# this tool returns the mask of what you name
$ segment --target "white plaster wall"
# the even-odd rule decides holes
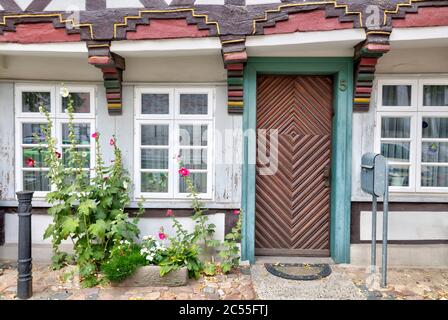
[[[148,235],[152,235],[157,236],[160,227],[164,227],[164,231],[169,237],[175,235],[175,232],[172,227],[172,221],[168,218],[141,218],[138,225],[141,231],[141,236]],[[51,216],[45,215],[32,215],[32,241],[33,245],[47,244],[51,244],[51,240],[49,239],[44,240],[43,237],[45,230],[52,221]],[[5,244],[18,244],[18,218],[17,214],[5,214]],[[225,219],[225,213],[218,213],[209,216],[209,223],[212,223],[216,225],[216,231],[214,238],[217,240],[224,241]],[[194,223],[190,217],[179,217],[178,220],[189,232],[193,231],[194,227]],[[63,244],[71,244],[71,240],[63,241]]]
[[[392,47],[392,50],[380,59],[376,69],[376,77],[387,75],[401,75],[432,74],[430,75],[444,74],[448,77],[448,51],[444,48],[437,47],[419,48],[410,48],[402,49]],[[353,113],[352,145],[352,201],[371,201],[371,197],[363,192],[360,187],[361,163],[361,158],[364,153],[370,152],[374,152],[375,110],[377,102],[376,87],[375,83],[369,110],[368,112],[357,112]],[[446,202],[446,196],[427,193],[425,194],[390,194],[390,201],[413,202]]]
[[[227,78],[220,53],[213,55],[207,55],[185,56],[180,57],[172,56],[159,56],[147,58],[136,58],[132,57],[126,59],[126,70],[124,73],[124,82],[153,82],[157,83],[164,82],[180,83],[185,82],[193,83],[208,82],[216,82],[225,81]]]
[[[124,82],[180,83],[185,82],[192,83],[221,82],[226,80],[226,74],[220,53],[211,55],[180,56],[157,56],[148,58],[126,57],[126,68],[124,75]],[[78,53],[75,57],[70,54],[52,56],[48,52],[45,57],[33,55],[6,55],[0,56],[0,79],[27,80],[84,81],[102,81],[102,72],[87,62],[87,54]]]
[[[13,105],[14,87],[12,83],[0,83],[0,163],[0,199],[9,199],[14,197],[14,140],[14,110]]]
[[[422,267],[431,267],[446,268],[448,265],[448,245],[444,244],[420,245],[400,245],[394,244],[388,246],[388,266],[399,266]],[[350,250],[351,264],[358,266],[370,266],[370,244],[352,244]],[[381,266],[381,246],[377,245],[377,266]],[[366,268],[366,273],[370,272],[370,268]]]
[[[0,63],[0,79],[25,80],[39,80],[71,81],[102,81],[102,76],[101,71],[93,66],[88,64],[87,59],[87,55],[83,55],[78,57],[71,57],[70,55],[65,57],[57,56],[50,56],[42,57],[22,55],[13,56],[11,55],[2,56],[2,63]]]
[[[378,61],[376,76],[384,75],[423,74],[435,74],[448,73],[448,51],[444,48],[410,48],[404,49],[394,48]],[[402,212],[390,212],[389,229],[389,240],[448,240],[448,212],[420,212],[404,211]],[[371,196],[363,193],[360,186],[361,164],[361,158],[364,153],[374,151],[375,111],[377,102],[376,87],[375,83],[370,107],[368,112],[353,113],[352,150],[352,201],[371,201]],[[446,265],[448,245],[423,245],[390,245],[389,256],[390,265]],[[389,199],[393,202],[446,202],[446,195],[426,194],[417,194],[391,194]],[[364,244],[351,244],[351,263],[361,265],[369,263],[370,255],[369,246]],[[371,212],[361,212],[360,223],[360,240],[371,240]],[[378,213],[377,239],[382,239],[382,213]]]
[[[392,45],[391,51],[389,52],[380,59],[376,69],[376,74],[403,73],[443,73],[448,72],[448,52],[445,47],[435,47],[413,48],[396,48]]]
[[[448,212],[413,212],[409,211],[403,212],[390,211],[389,214],[389,221],[388,240],[448,240]],[[371,240],[372,213],[368,211],[362,211],[360,219],[360,240]],[[382,241],[382,233],[383,213],[378,211],[377,220],[377,239]]]
[[[170,57],[128,58],[123,89],[123,115],[111,116],[108,113],[101,71],[87,63],[87,58],[61,57],[46,58],[33,56],[4,56],[4,63],[0,63],[0,109],[2,113],[0,120],[0,206],[15,206],[14,131],[14,83],[24,82],[48,83],[55,84],[75,82],[82,82],[96,86],[96,101],[97,107],[96,128],[101,133],[100,139],[105,160],[108,164],[114,155],[109,145],[109,139],[114,133],[117,137],[119,146],[122,150],[124,163],[132,178],[134,158],[134,86],[141,86],[211,86],[215,88],[216,98],[215,119],[215,141],[214,148],[216,163],[214,174],[214,199],[205,204],[211,208],[231,208],[240,207],[241,195],[242,153],[242,115],[229,115],[227,111],[227,87],[225,83],[225,72],[220,55],[203,55],[196,57]],[[146,201],[145,206],[149,208],[189,208],[191,204],[187,201]],[[35,207],[48,205],[41,199],[35,199],[33,203]],[[134,201],[130,206],[137,206]]]

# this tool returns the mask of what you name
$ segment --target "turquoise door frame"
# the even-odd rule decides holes
[[[336,263],[350,263],[350,219],[351,197],[351,171],[352,125],[353,73],[353,58],[260,58],[249,58],[244,74],[244,107],[243,124],[244,150],[242,198],[242,208],[244,213],[242,247],[242,259],[255,263],[255,214],[256,168],[255,164],[256,156],[256,141],[255,136],[256,128],[257,74],[306,75],[332,75],[334,79],[334,114],[332,126],[333,134],[332,138],[331,195],[330,250],[331,256]]]

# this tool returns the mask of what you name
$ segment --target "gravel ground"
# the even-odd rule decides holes
[[[380,288],[380,274],[372,276],[367,268],[344,265],[331,266],[333,271],[331,275],[323,279],[310,281],[302,281],[288,280],[276,277],[267,272],[263,264],[251,267],[253,286],[259,299],[322,300],[448,300],[448,268],[443,269],[427,268],[388,268],[388,282],[386,288]]]
[[[254,265],[251,269],[253,283],[255,291],[259,299],[264,300],[316,300],[320,299],[325,300],[340,300],[367,299],[345,273],[333,271],[331,275],[320,280],[304,281],[289,280],[277,277],[266,271],[264,265]]]
[[[280,300],[284,299],[297,300],[434,300],[448,300],[448,268],[443,269],[423,268],[388,268],[388,288],[379,288],[379,275],[373,279],[367,268],[361,268],[348,265],[332,265],[333,274],[320,280],[306,281],[299,281],[282,279],[267,272],[263,264],[256,264],[250,268],[242,268],[227,275],[218,275],[214,277],[202,277],[198,280],[190,280],[187,286],[171,288],[165,287],[153,287],[133,288],[102,286],[86,289],[81,289],[75,267],[71,266],[57,271],[51,271],[47,265],[35,264],[33,268],[33,299],[48,300],[196,300],[240,300],[267,299]],[[16,299],[17,267],[15,263],[0,263],[0,300]]]

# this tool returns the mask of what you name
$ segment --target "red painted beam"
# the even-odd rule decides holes
[[[150,25],[138,25],[135,31],[128,31],[125,37],[129,40],[158,39],[181,38],[190,38],[207,37],[210,33],[206,30],[199,30],[197,26],[188,24],[185,19],[151,19]]]
[[[224,67],[228,70],[244,70],[244,64],[240,63],[236,64],[229,64]]]
[[[113,64],[113,60],[109,57],[105,56],[93,56],[88,58],[88,62],[93,65],[99,66],[104,65],[108,65]]]
[[[81,41],[80,34],[67,34],[65,28],[55,28],[52,23],[34,23],[30,24],[17,24],[15,32],[11,32],[7,31],[2,35],[0,35],[0,42],[7,42],[24,44],[39,43],[46,43],[69,42],[76,42]]]
[[[243,62],[247,61],[248,57],[246,51],[241,51],[243,52],[236,52],[224,54],[224,63],[226,64],[238,62]]]
[[[230,91],[229,89],[228,94],[228,96],[231,97],[243,97],[244,94],[243,91]]]

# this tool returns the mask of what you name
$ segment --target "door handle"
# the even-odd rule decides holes
[[[330,165],[326,165],[328,166],[325,166],[323,172],[325,187],[330,187],[331,175],[331,169]]]

